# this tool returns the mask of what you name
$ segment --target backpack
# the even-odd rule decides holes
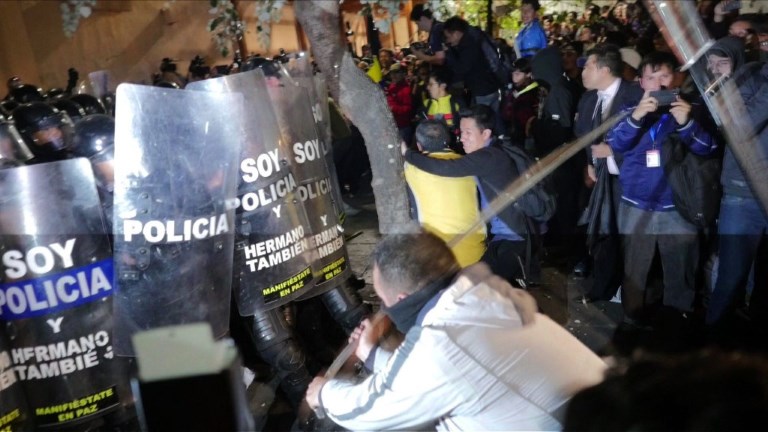
[[[509,56],[503,55],[501,51],[487,33],[474,26],[470,26],[470,33],[475,40],[479,41],[481,50],[490,68],[497,80],[499,85],[505,88],[511,81],[511,64],[508,64],[510,60]]]
[[[662,164],[666,178],[672,190],[675,208],[683,218],[698,228],[709,228],[716,220],[719,213],[719,206],[722,194],[722,188],[720,182],[722,163],[719,157],[715,156],[707,157],[697,155],[691,152],[679,138],[677,134],[673,133],[664,141],[662,149]]]
[[[554,215],[556,208],[556,194],[553,186],[549,178],[545,178],[536,184],[519,198],[513,205],[527,216],[539,222],[546,222]],[[500,148],[512,159],[519,174],[521,175],[538,162],[534,159],[522,148],[513,144],[509,139],[502,138]]]

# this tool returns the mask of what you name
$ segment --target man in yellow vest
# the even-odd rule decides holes
[[[473,177],[447,177],[431,174],[406,163],[405,168],[405,176],[412,202],[412,212],[423,228],[448,242],[455,236],[468,230],[478,217],[479,209],[477,186]],[[456,159],[462,157],[449,149],[450,135],[444,122],[439,120],[425,120],[416,128],[416,140],[418,148],[430,157],[438,159]],[[485,250],[485,227],[479,229],[451,249],[462,268],[479,261]]]

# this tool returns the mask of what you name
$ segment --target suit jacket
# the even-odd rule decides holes
[[[593,128],[593,116],[598,100],[597,90],[588,90],[580,99],[577,110],[577,116],[574,127],[574,134],[578,138],[590,132]],[[637,83],[622,80],[618,90],[612,102],[609,112],[608,117],[615,115],[628,106],[637,104],[642,97],[644,92]],[[587,150],[588,163],[592,163],[591,149],[588,145]],[[617,159],[617,164],[620,164]]]
[[[588,247],[591,251],[598,240],[606,236],[618,234],[617,215],[618,205],[621,195],[621,189],[617,177],[608,173],[607,165],[604,159],[599,159],[595,165],[597,182],[592,191],[586,211],[581,222],[587,224],[587,241]],[[590,90],[581,97],[579,104],[573,133],[578,137],[584,136],[592,130],[594,123],[593,116],[598,100],[597,90]],[[637,103],[642,97],[643,91],[637,84],[622,80],[609,110],[608,117],[613,116],[629,106]],[[588,163],[592,164],[591,149],[588,145],[587,150]],[[621,167],[621,155],[617,153],[614,157],[618,166]]]

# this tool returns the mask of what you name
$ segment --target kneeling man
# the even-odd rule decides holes
[[[429,423],[437,423],[439,430],[559,430],[566,403],[574,393],[602,381],[605,364],[585,346],[559,325],[537,311],[534,299],[524,291],[514,288],[480,263],[461,270],[453,255],[444,242],[432,234],[423,233],[412,235],[394,235],[383,238],[373,253],[374,290],[382,300],[384,311],[406,338],[393,354],[375,347],[369,322],[364,323],[356,355],[372,367],[374,373],[360,383],[317,377],[308,388],[307,399],[310,407],[324,411],[333,421],[346,428],[356,430],[409,429]]]

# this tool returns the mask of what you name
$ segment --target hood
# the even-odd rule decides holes
[[[548,47],[536,53],[531,62],[531,70],[534,78],[538,81],[543,81],[550,87],[559,80],[563,73],[562,58],[558,47]]]
[[[733,71],[734,73],[745,64],[745,46],[743,41],[739,38],[732,36],[727,36],[716,41],[713,45],[707,52],[707,54],[713,53],[714,54],[723,57],[727,57],[731,59],[733,63]]]

